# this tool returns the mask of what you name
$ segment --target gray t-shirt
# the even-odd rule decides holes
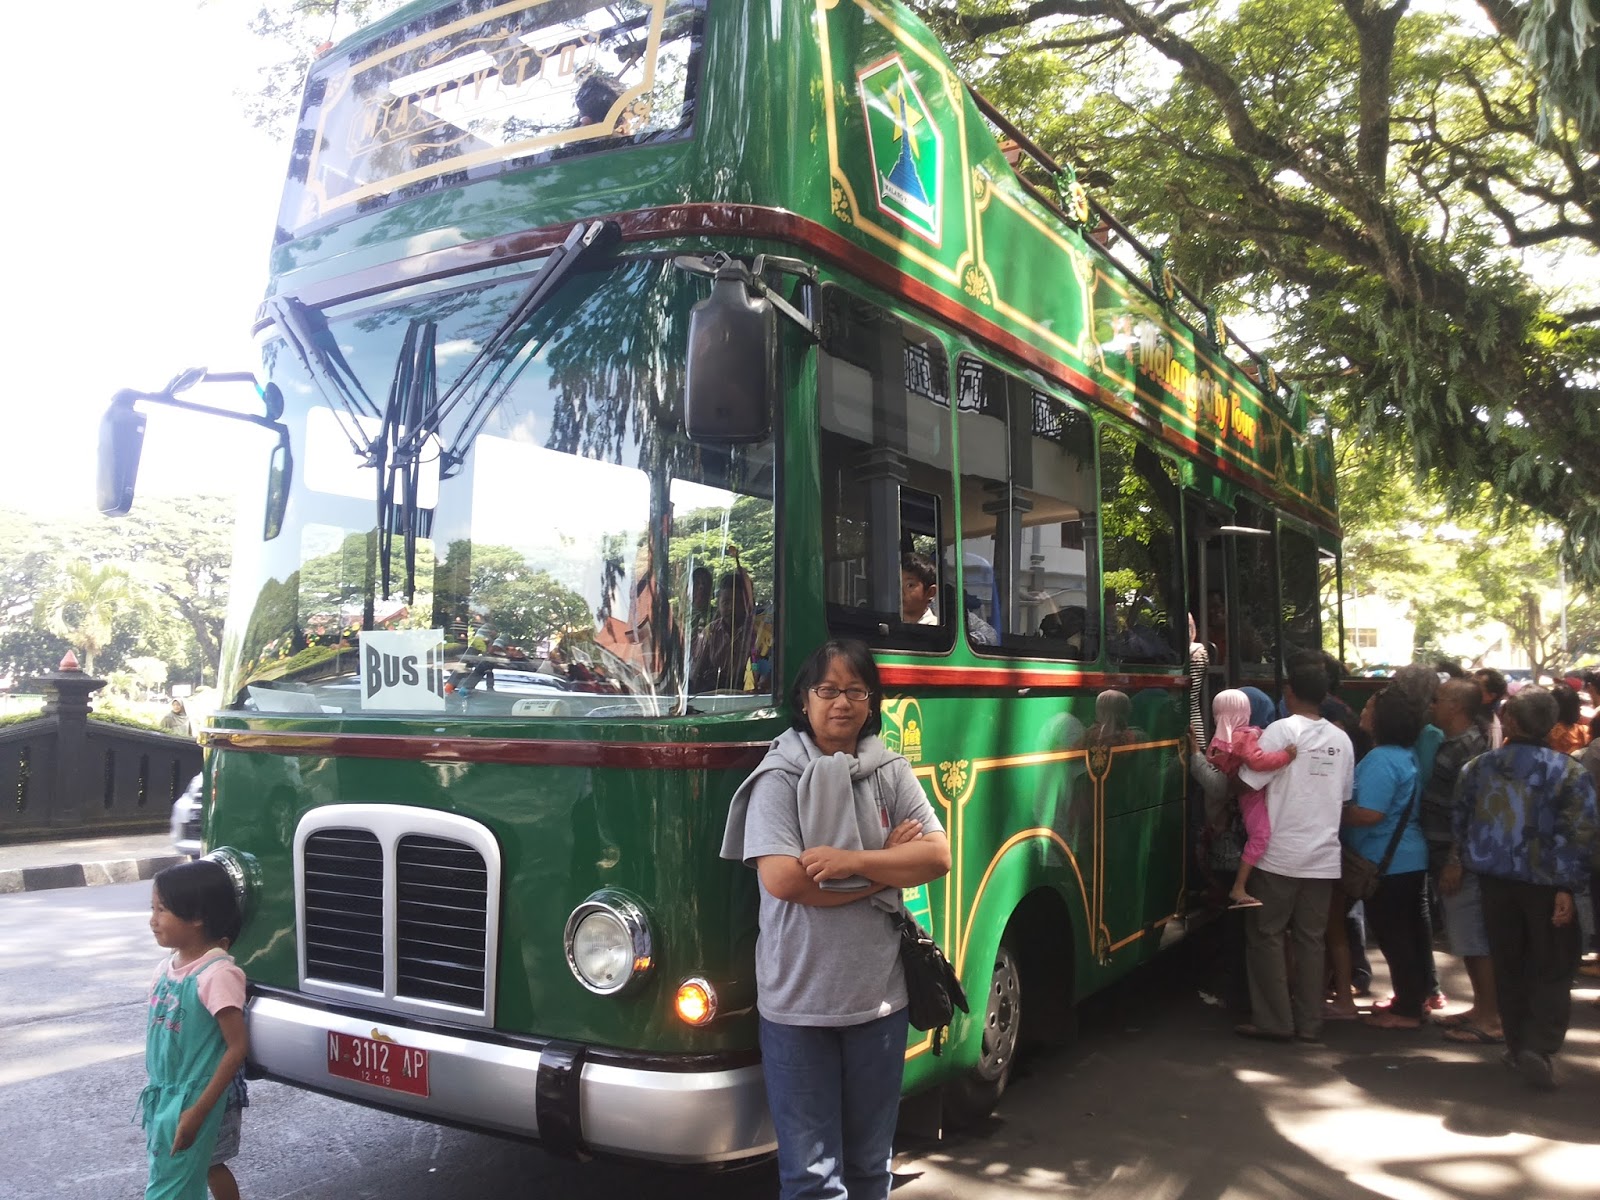
[[[899,954],[899,937],[890,914],[869,898],[827,909],[779,900],[761,887],[759,914],[760,929],[755,952],[759,1013],[778,1024],[839,1027],[863,1023],[890,1014],[908,1004]],[[745,826],[744,854],[747,865],[768,854],[798,857],[807,849],[801,838],[794,777],[773,770],[756,779],[750,796]],[[853,784],[856,789],[875,789],[881,827],[862,830],[863,850],[881,849],[888,831],[905,819],[918,819],[925,833],[940,833],[944,830],[907,762],[897,756],[871,777]]]

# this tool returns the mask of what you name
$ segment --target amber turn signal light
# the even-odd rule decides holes
[[[679,1018],[691,1026],[701,1026],[712,1020],[716,1014],[717,1005],[715,992],[706,980],[699,978],[689,978],[679,985],[675,999],[675,1009]]]

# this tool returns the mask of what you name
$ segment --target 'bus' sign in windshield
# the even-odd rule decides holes
[[[585,153],[685,135],[691,127],[703,3],[698,0],[518,0],[497,4],[469,1],[402,24],[321,68],[308,87],[280,223],[291,236],[324,222],[424,193],[442,185],[536,164],[556,155]]]

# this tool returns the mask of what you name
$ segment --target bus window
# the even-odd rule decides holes
[[[1266,508],[1242,497],[1237,506],[1237,523],[1243,528],[1264,533],[1240,534],[1234,537],[1238,586],[1235,608],[1237,617],[1234,633],[1241,680],[1255,684],[1276,679],[1278,616],[1278,574],[1274,515]]]
[[[1318,555],[1319,602],[1322,642],[1322,649],[1343,663],[1345,658],[1340,636],[1342,621],[1339,558],[1335,551],[1319,546]]]
[[[951,644],[955,618],[951,580],[942,566],[953,538],[948,359],[935,337],[837,288],[824,293],[826,337],[819,363],[824,563],[828,624],[834,633],[865,638],[877,645],[946,650]]]
[[[1085,413],[1017,378],[968,356],[958,366],[958,425],[961,461],[962,551],[963,598],[969,641],[982,652],[1006,652],[1084,660],[1097,657],[1099,605],[1091,605],[1097,573],[1094,537],[1098,501],[1094,469],[1092,424]]]
[[[1170,461],[1130,435],[1109,427],[1102,429],[1100,474],[1102,502],[1103,617],[1108,658],[1114,662],[1176,664],[1182,662],[1187,633],[1181,578],[1181,551],[1178,534],[1179,489],[1176,470]]]
[[[1318,550],[1312,537],[1299,529],[1283,523],[1279,536],[1279,554],[1281,573],[1283,652],[1284,661],[1301,651],[1321,651],[1322,645],[1319,624]]]

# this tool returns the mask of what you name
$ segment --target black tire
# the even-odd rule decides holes
[[[1003,941],[997,952],[986,999],[979,1063],[962,1076],[949,1082],[945,1089],[945,1116],[949,1123],[959,1126],[979,1121],[990,1114],[1007,1087],[1019,1047],[1022,1017],[1022,978],[1016,953]]]

